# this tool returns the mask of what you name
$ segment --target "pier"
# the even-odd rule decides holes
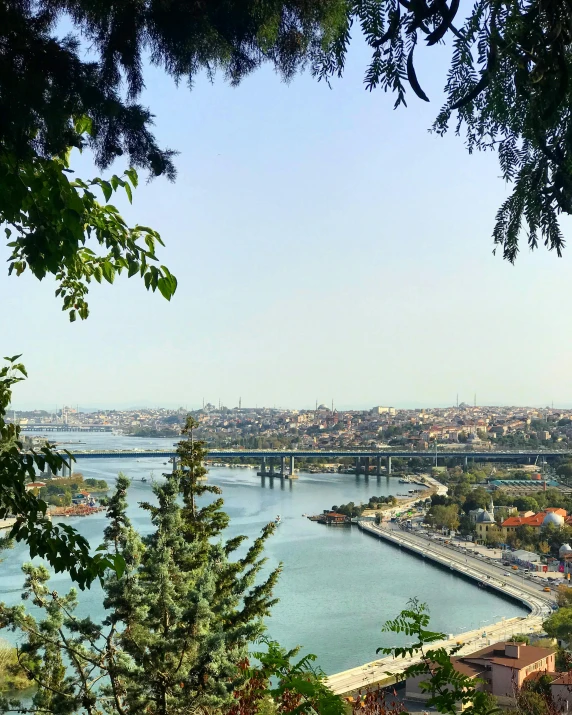
[[[522,581],[520,577],[504,574],[505,568],[491,564],[475,557],[459,553],[411,533],[358,521],[359,528],[372,536],[383,540],[397,548],[402,548],[422,559],[430,560],[440,567],[454,571],[458,574],[525,606],[530,612],[528,616],[504,620],[493,625],[453,636],[437,644],[432,644],[432,648],[443,646],[452,647],[459,643],[464,644],[458,654],[467,654],[491,642],[505,639],[517,633],[529,633],[541,630],[543,621],[551,614],[555,601],[553,595],[542,591],[540,586]],[[420,661],[420,657],[394,659],[390,656],[327,677],[327,684],[337,694],[348,695],[359,690],[392,684],[406,667]]]

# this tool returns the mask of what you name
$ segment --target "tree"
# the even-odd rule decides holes
[[[543,624],[544,629],[550,637],[569,642],[572,636],[572,607],[562,607],[551,615]]]
[[[558,586],[556,596],[559,608],[568,607],[572,608],[572,588],[569,587],[563,584]]]
[[[463,510],[467,513],[472,510],[478,509],[479,508],[486,509],[490,502],[491,497],[489,492],[487,492],[484,488],[479,486],[470,492],[463,505]]]
[[[568,482],[572,479],[572,462],[567,462],[559,465],[556,469],[557,474],[565,481]]]
[[[7,364],[0,368],[0,518],[17,517],[9,533],[9,538],[28,543],[31,557],[38,556],[46,558],[56,572],[68,571],[71,577],[83,588],[90,585],[95,578],[101,578],[107,568],[122,569],[122,557],[99,553],[91,556],[88,542],[67,524],[53,524],[46,516],[47,504],[32,492],[26,490],[26,484],[35,480],[37,470],[43,472],[48,467],[54,472],[60,471],[62,467],[71,465],[71,455],[65,450],[63,455],[55,451],[55,445],[46,444],[38,451],[31,449],[23,452],[19,426],[6,421],[6,412],[11,399],[12,387],[26,377],[25,367],[17,361],[19,356],[5,358]]]
[[[390,90],[396,94],[395,106],[405,105],[407,82],[419,99],[428,101],[414,71],[422,38],[432,47],[448,36],[452,41],[452,61],[445,88],[447,99],[432,128],[443,135],[453,120],[458,130],[465,127],[469,149],[497,149],[503,175],[515,189],[499,210],[493,236],[507,260],[515,261],[522,221],[528,225],[528,244],[534,249],[540,239],[559,254],[564,246],[557,215],[570,212],[572,191],[568,165],[572,143],[569,115],[568,50],[572,40],[565,7],[553,12],[538,1],[502,4],[479,0],[463,23],[454,25],[458,4],[413,3],[330,0],[212,1],[208,3],[164,5],[155,0],[123,4],[120,12],[97,0],[40,0],[33,4],[17,0],[2,7],[0,96],[3,121],[0,126],[0,217],[13,230],[11,271],[29,270],[40,279],[49,272],[58,278],[65,309],[87,316],[85,295],[90,278],[111,280],[120,269],[142,273],[148,287],[158,288],[169,298],[177,285],[165,267],[153,266],[154,246],[159,236],[144,227],[128,229],[110,205],[99,206],[90,189],[98,186],[107,202],[112,192],[122,185],[130,196],[137,168],[174,179],[173,151],[159,147],[151,131],[152,113],[136,102],[144,86],[143,58],[147,56],[177,82],[184,79],[191,85],[199,72],[222,72],[234,86],[265,62],[271,62],[285,80],[306,66],[319,81],[342,75],[354,25],[358,25],[373,53],[365,78],[366,88]],[[98,167],[105,170],[121,155],[129,166],[124,178],[68,181],[67,154],[72,147],[92,149]],[[84,243],[91,236],[104,249],[101,256],[90,254]],[[67,36],[59,34],[58,21],[64,12],[72,30]],[[86,58],[78,35],[86,38],[91,54]]]
[[[401,635],[405,634],[410,642],[413,636],[413,645],[377,648],[377,653],[390,654],[396,658],[417,655],[421,657],[420,662],[407,667],[398,677],[399,680],[417,676],[426,676],[427,680],[420,682],[420,689],[427,695],[426,705],[440,713],[454,715],[460,710],[471,715],[490,715],[497,710],[495,702],[489,694],[478,688],[480,682],[457,671],[450,658],[462,647],[458,645],[448,651],[445,647],[431,648],[431,644],[446,639],[446,634],[429,631],[429,615],[427,606],[416,599],[411,599],[406,607],[396,619],[387,621],[381,630]]]
[[[450,530],[458,528],[459,524],[458,508],[455,504],[448,506],[441,506],[443,505],[432,506],[424,520],[439,529],[442,528],[446,528]]]
[[[486,544],[489,546],[497,546],[505,541],[504,539],[502,531],[498,526],[494,525],[490,526],[488,532],[486,532]]]
[[[311,666],[313,655],[291,664],[295,651],[286,652],[273,642],[266,642],[266,651],[256,654],[260,664],[255,667],[249,665],[249,645],[263,645],[264,619],[275,602],[272,592],[281,568],[277,568],[261,579],[263,545],[276,526],[269,523],[241,557],[235,556],[245,537],[222,541],[222,533],[229,523],[220,497],[206,503],[200,498],[207,494],[219,497],[220,489],[203,484],[205,445],[193,439],[194,421],[189,418],[183,431],[186,438],[178,445],[179,467],[154,488],[158,505],[144,504],[155,530],[143,540],[134,530],[126,514],[126,494],[130,480],[119,474],[115,492],[109,501],[105,542],[108,549],[123,558],[125,571],[106,575],[104,585],[106,617],[102,623],[76,618],[77,594],[73,590],[63,597],[49,587],[49,574],[43,566],[24,565],[26,580],[24,593],[45,616],[40,623],[22,607],[0,607],[0,623],[19,632],[25,639],[19,653],[19,663],[37,687],[31,712],[65,715],[81,711],[93,715],[103,712],[121,715],[144,712],[153,715],[180,715],[191,712],[255,715],[261,702],[271,695],[280,706],[290,702],[292,711],[343,714],[343,702],[324,686],[322,674]],[[4,701],[4,710],[14,707]]]
[[[514,499],[514,506],[520,511],[531,511],[535,513],[539,511],[539,506],[537,501],[532,497],[518,497]]]

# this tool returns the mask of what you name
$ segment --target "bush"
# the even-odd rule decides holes
[[[31,684],[30,681],[20,666],[18,662],[16,649],[5,641],[0,641],[0,692],[6,692],[18,690],[23,690],[29,688]]]

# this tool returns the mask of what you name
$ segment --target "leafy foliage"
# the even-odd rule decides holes
[[[427,675],[427,680],[420,683],[421,690],[429,695],[427,706],[435,708],[438,712],[454,715],[460,708],[471,715],[489,715],[496,710],[492,707],[488,694],[476,688],[477,681],[458,672],[454,667],[451,656],[458,652],[460,645],[449,650],[443,647],[425,649],[427,645],[446,639],[446,634],[428,631],[429,615],[426,605],[413,598],[398,617],[385,623],[381,631],[404,635],[415,640],[413,644],[403,646],[378,648],[377,653],[391,654],[395,657],[419,656],[419,660],[406,668],[399,677],[403,679]]]
[[[54,446],[47,443],[39,450],[22,451],[19,426],[5,421],[6,411],[11,400],[12,386],[26,377],[25,367],[17,361],[20,356],[5,358],[7,364],[0,368],[0,518],[17,517],[8,536],[18,542],[24,541],[29,547],[31,557],[40,556],[46,559],[57,572],[68,571],[71,577],[82,589],[90,585],[94,579],[102,577],[107,568],[121,569],[123,558],[100,553],[91,556],[88,542],[67,524],[53,524],[46,515],[47,504],[25,488],[26,484],[35,480],[37,470],[43,472],[48,465],[54,473],[71,464],[72,456],[66,451],[63,455],[55,451]]]
[[[395,107],[405,103],[407,81],[420,100],[429,101],[417,78],[414,59],[418,57],[418,45],[423,39],[429,47],[450,36],[452,42],[452,58],[445,86],[447,99],[433,126],[435,132],[445,134],[452,120],[456,132],[465,131],[468,150],[492,150],[497,151],[503,178],[514,185],[512,193],[502,204],[497,214],[493,238],[505,258],[513,262],[518,254],[520,229],[526,224],[529,248],[535,249],[541,241],[560,256],[564,246],[564,240],[558,221],[559,213],[570,213],[572,208],[572,118],[570,114],[572,57],[572,9],[564,2],[546,4],[537,0],[476,0],[464,21],[457,27],[459,0],[432,2],[424,0],[356,0],[352,5],[352,17],[357,19],[374,54],[364,80],[369,90],[379,87],[396,93]]]
[[[137,187],[137,175],[134,169],[127,169],[124,178],[113,175],[109,181],[97,178],[87,182],[80,179],[70,180],[68,157],[45,158],[37,156],[23,162],[16,155],[0,151],[0,218],[7,226],[5,230],[11,252],[8,273],[20,275],[28,268],[40,281],[50,273],[59,284],[55,294],[62,299],[62,309],[69,312],[70,321],[88,316],[87,292],[90,281],[113,283],[115,277],[125,271],[130,277],[138,273],[143,279],[147,289],[158,290],[169,301],[177,287],[176,279],[165,266],[157,266],[156,245],[164,245],[157,231],[144,226],[128,227],[116,208],[109,202],[114,192],[123,187],[130,201],[133,187]],[[99,256],[87,244],[91,238],[103,251]],[[103,195],[104,204],[97,199],[96,189]]]
[[[572,638],[572,606],[565,606],[560,608],[555,612],[549,616],[543,624],[544,629],[550,637],[560,639],[568,643]]]
[[[152,133],[152,113],[137,102],[144,85],[144,57],[160,67],[177,82],[184,80],[191,86],[201,71],[212,78],[219,70],[233,86],[266,62],[271,62],[285,81],[305,67],[324,82],[342,74],[355,25],[364,36],[373,53],[364,77],[367,90],[378,88],[395,93],[395,106],[405,105],[408,86],[421,100],[430,101],[416,76],[422,41],[428,48],[450,38],[453,52],[445,87],[447,99],[432,128],[442,135],[453,121],[456,132],[465,131],[468,150],[497,150],[503,175],[515,188],[498,213],[493,238],[507,260],[515,261],[521,229],[526,223],[529,247],[535,248],[541,240],[560,255],[564,242],[557,216],[572,211],[570,92],[572,16],[567,3],[546,4],[536,0],[477,0],[465,19],[459,15],[460,0],[270,0],[266,2],[215,0],[205,3],[126,2],[113,9],[103,0],[11,0],[0,7],[0,217],[16,235],[10,269],[19,274],[28,267],[39,279],[50,272],[57,278],[65,310],[84,319],[87,314],[85,296],[90,278],[110,280],[124,268],[130,275],[140,273],[147,286],[171,298],[177,283],[165,267],[155,265],[155,248],[160,236],[144,226],[127,227],[108,199],[122,185],[130,199],[137,169],[174,179],[173,151],[159,147]],[[125,157],[130,168],[120,178],[69,181],[67,159],[71,148],[92,150],[98,167],[106,170],[117,157]],[[97,257],[85,243],[93,237],[105,251]],[[65,19],[72,31],[62,38],[58,33],[59,23]],[[89,44],[90,56],[86,59],[79,36]],[[100,205],[93,192],[99,187],[106,202]]]

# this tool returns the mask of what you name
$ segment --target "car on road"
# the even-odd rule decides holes
[[[503,575],[505,576],[509,576],[511,575],[507,572],[504,572]]]
[[[551,588],[549,587],[544,587],[543,590],[545,592],[551,592]]]

